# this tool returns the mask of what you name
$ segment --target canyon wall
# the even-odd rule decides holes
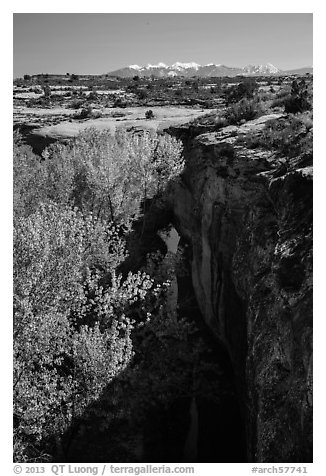
[[[274,115],[263,117],[239,127],[229,126],[217,132],[204,133],[192,139],[188,137],[186,127],[171,132],[184,139],[186,168],[181,182],[175,185],[170,198],[174,216],[174,226],[192,250],[191,264],[193,285],[202,316],[216,339],[228,350],[234,370],[246,425],[248,461],[271,462],[312,462],[312,168],[307,157],[283,158],[270,151],[248,148],[237,144],[236,137],[254,131],[261,131]]]

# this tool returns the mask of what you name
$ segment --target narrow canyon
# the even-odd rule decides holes
[[[312,462],[312,166],[310,157],[302,156],[291,159],[279,157],[272,151],[247,148],[236,141],[236,137],[263,130],[267,121],[274,117],[268,115],[239,127],[231,126],[216,132],[207,132],[191,138],[187,126],[175,128],[169,132],[184,141],[186,168],[181,182],[175,185],[170,195],[170,205],[173,216],[173,223],[183,242],[187,243],[192,284],[199,311],[216,344],[226,350],[231,362],[244,423],[247,461],[274,462]]]

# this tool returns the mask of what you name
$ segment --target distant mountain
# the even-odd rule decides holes
[[[194,77],[192,76],[203,77],[234,76],[241,75],[249,76],[268,75],[277,75],[285,73],[273,65],[269,63],[262,65],[248,65],[242,68],[238,67],[230,67],[220,64],[212,64],[200,65],[194,62],[185,63],[177,62],[169,66],[162,62],[153,65],[149,64],[146,66],[131,65],[108,73],[109,76],[128,77],[132,77],[136,76],[143,77],[151,77],[151,76],[164,78],[169,77],[181,76],[186,77]],[[302,70],[310,69],[308,68],[303,68]]]
[[[281,73],[281,70],[280,70],[270,63],[267,63],[267,64],[255,66],[256,65],[249,65],[244,67],[243,69],[246,75],[272,75]]]

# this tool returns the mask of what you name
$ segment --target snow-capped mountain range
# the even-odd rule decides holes
[[[244,72],[247,74],[254,74],[263,75],[278,74],[282,71],[270,63],[267,63],[267,64],[255,66],[256,65],[248,65],[243,68]]]
[[[171,77],[178,76],[193,77],[191,76],[205,77],[247,75],[247,76],[256,75],[277,75],[287,73],[290,71],[282,71],[270,63],[259,65],[248,65],[242,68],[238,67],[230,67],[220,64],[208,63],[210,64],[203,65],[193,62],[184,63],[180,62],[175,63],[170,66],[160,62],[157,64],[149,64],[146,66],[140,66],[136,64],[133,64],[127,67],[108,73],[109,76],[128,77],[138,76],[141,77],[148,77],[152,76],[157,77]]]

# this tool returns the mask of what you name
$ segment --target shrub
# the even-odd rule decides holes
[[[244,143],[247,147],[252,148],[261,147],[272,150],[276,150],[281,154],[291,158],[303,154],[312,157],[312,114],[307,112],[302,114],[292,115],[288,117],[270,121],[262,132],[256,133],[248,134],[243,137],[238,139],[238,143]]]
[[[84,102],[83,100],[73,99],[67,106],[68,108],[75,109],[79,109],[83,107]],[[71,96],[71,93],[67,91],[66,96]]]
[[[141,89],[134,92],[136,93],[139,100],[143,100],[148,98],[148,93],[146,89]]]
[[[271,108],[284,108],[285,103],[292,98],[290,94],[288,94],[285,96],[277,97],[272,101]]]
[[[91,91],[89,95],[88,93],[87,100],[90,101],[94,101],[98,98],[98,94],[94,91]]]
[[[312,94],[309,90],[309,87],[303,79],[299,83],[296,79],[292,83],[291,90],[285,89],[279,92],[276,99],[273,102],[271,107],[284,107],[284,111],[289,114],[295,114],[304,112],[312,109]]]
[[[44,84],[43,87],[44,94],[44,98],[50,98],[51,94],[51,90],[50,86],[49,86],[46,84]]]
[[[148,119],[152,119],[154,118],[154,114],[152,110],[147,110],[145,113],[145,118]]]
[[[217,116],[214,120],[215,131],[216,130],[218,130],[228,125],[228,122],[226,118],[222,116]]]
[[[236,103],[245,98],[248,99],[252,99],[256,90],[258,90],[259,86],[255,79],[249,78],[236,85],[232,86],[226,89],[223,94],[225,98],[227,104]]]
[[[284,103],[285,112],[294,114],[303,112],[308,111],[312,109],[312,105],[311,101],[309,97],[308,87],[303,79],[299,82],[293,81],[291,90],[291,94],[290,98],[286,99]]]
[[[113,106],[115,108],[126,108],[128,106],[128,102],[125,100],[119,97],[115,99]]]
[[[100,110],[96,110],[92,112],[92,118],[94,119],[101,118],[102,116],[102,112]]]
[[[241,101],[233,105],[228,107],[225,112],[225,117],[228,123],[236,125],[243,121],[253,120],[263,114],[263,110],[260,103],[255,100],[242,99]]]
[[[92,117],[92,109],[89,105],[88,107],[84,108],[81,109],[81,111],[73,116],[74,119],[84,119]]]
[[[179,98],[183,98],[185,94],[183,89],[176,89],[175,92],[175,96]]]

